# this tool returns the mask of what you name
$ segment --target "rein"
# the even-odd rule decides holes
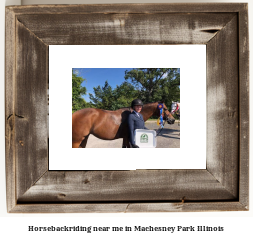
[[[160,128],[160,130],[156,135],[156,137],[160,134],[163,129],[168,117],[167,116],[167,115],[164,110],[163,108],[163,112],[164,114],[166,119],[163,121],[163,125],[161,126],[160,124],[160,127],[155,131],[157,132]]]
[[[164,120],[163,125],[163,127],[160,126],[160,131],[156,134],[156,137],[160,134],[163,129],[166,122],[166,120]],[[159,128],[158,128],[156,132],[159,130]]]

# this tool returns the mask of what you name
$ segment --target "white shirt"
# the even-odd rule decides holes
[[[139,113],[137,113],[134,109],[133,111],[138,115],[136,116],[140,117]]]

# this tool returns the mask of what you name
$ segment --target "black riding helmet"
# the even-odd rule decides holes
[[[131,104],[131,108],[133,108],[135,106],[143,106],[143,102],[139,99],[134,99],[136,100],[133,100]]]

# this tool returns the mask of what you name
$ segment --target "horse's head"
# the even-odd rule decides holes
[[[166,103],[160,102],[158,102],[158,106],[159,104],[163,104],[163,111],[162,116],[163,114],[163,119],[167,121],[168,124],[174,124],[175,120],[175,119],[170,112],[165,104]],[[158,107],[157,106],[157,110],[160,117],[160,111]]]

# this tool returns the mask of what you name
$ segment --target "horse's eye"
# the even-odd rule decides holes
[[[164,108],[165,111],[169,109]]]

